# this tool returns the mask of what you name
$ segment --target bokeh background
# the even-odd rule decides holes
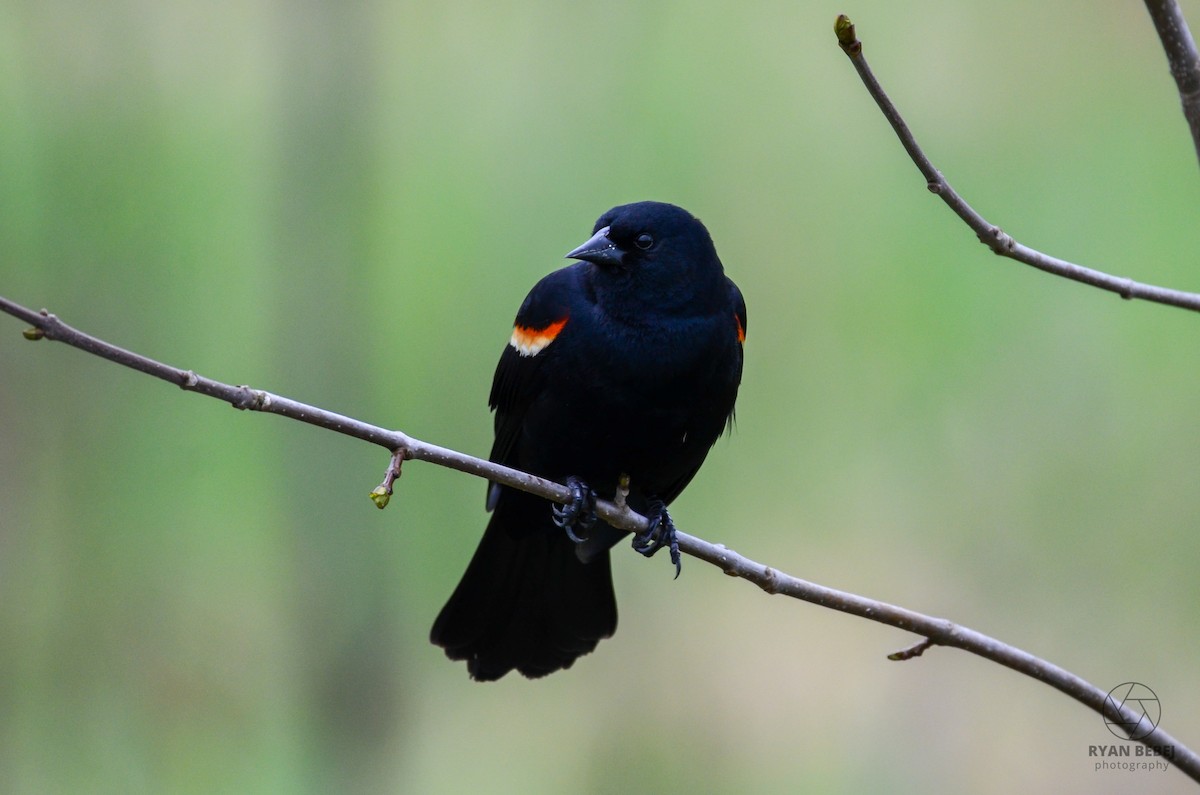
[[[1157,691],[1166,729],[1200,746],[1200,318],[1180,310],[1130,302],[996,258],[927,190],[833,39],[834,15],[851,13],[874,67],[937,164],[980,211],[1026,243],[1092,266],[1179,289],[1200,289],[1200,174],[1165,59],[1141,2],[721,2],[12,2],[0,3],[0,292],[118,344],[221,380],[251,384],[479,455],[488,451],[490,375],[521,299],[610,205],[649,197],[682,204],[705,220],[750,309],[747,363],[735,435],[721,442],[674,512],[682,528],[800,576],[956,620],[1048,658],[1105,688],[1135,679]],[[543,680],[475,684],[426,640],[485,523],[480,481],[428,465],[410,464],[388,511],[366,499],[387,465],[384,451],[280,418],[244,413],[55,344],[24,342],[19,321],[0,316],[0,791],[16,793],[87,792],[1170,792],[1191,790],[1181,773],[1095,772],[1088,745],[1117,744],[1098,716],[1040,684],[960,652],[938,649],[903,665],[884,657],[916,639],[899,631],[763,593],[694,560],[675,583],[666,559],[616,553],[621,629],[571,670]]]

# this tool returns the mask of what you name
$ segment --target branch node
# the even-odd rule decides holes
[[[908,648],[897,651],[888,655],[888,659],[894,661],[906,661],[921,656],[928,649],[937,644],[931,638],[923,638],[920,642]]]
[[[57,339],[53,333],[53,327],[61,323],[57,317],[46,309],[44,307],[36,313],[44,319],[45,323],[37,323],[37,321],[30,321],[38,324],[26,329],[21,332],[24,338],[31,341],[37,341],[44,338]],[[26,315],[25,319],[29,319]]]
[[[1131,278],[1125,277],[1122,281],[1119,287],[1118,293],[1121,298],[1125,300],[1132,300],[1134,297],[1134,291],[1137,283]]]
[[[199,381],[198,375],[192,370],[183,371],[183,377],[179,385],[183,390],[191,390],[195,388]]]
[[[237,385],[241,393],[239,399],[230,403],[234,408],[240,410],[263,410],[270,405],[270,398],[267,392],[256,390],[247,385]]]
[[[927,189],[932,193],[940,196],[943,191],[942,183],[937,180],[930,180],[927,184]]]
[[[763,581],[757,584],[768,594],[775,595],[779,593],[779,584],[777,574],[774,569],[768,566],[764,566],[763,571]]]
[[[1006,256],[1013,250],[1015,243],[1014,239],[999,227],[995,225],[989,225],[985,233],[979,234],[979,239],[986,245],[996,254],[1002,256]]]

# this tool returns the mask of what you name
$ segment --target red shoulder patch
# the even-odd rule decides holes
[[[744,343],[746,336],[744,327],[739,316],[735,311],[734,317],[737,335],[737,339],[740,344]]]
[[[515,326],[509,344],[522,356],[531,357],[536,355],[553,341],[567,324],[568,317],[565,317],[542,328],[537,328],[518,325]]]

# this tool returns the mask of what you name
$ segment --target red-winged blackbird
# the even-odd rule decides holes
[[[634,537],[634,548],[646,555],[669,545],[678,572],[678,551],[667,507],[693,478],[711,447],[731,421],[742,370],[747,315],[741,292],[725,275],[706,227],[688,212],[671,204],[643,202],[613,208],[598,219],[591,238],[566,256],[580,261],[544,277],[525,298],[495,374],[489,402],[495,413],[495,439],[490,460],[569,484],[575,497],[571,504],[552,509],[543,499],[493,483],[488,489],[487,507],[494,512],[467,571],[432,627],[431,640],[452,659],[466,661],[472,679],[495,681],[513,669],[533,679],[567,667],[615,631],[617,618],[608,551],[625,533],[597,520],[591,510],[596,494],[611,498],[624,474],[628,476],[630,507],[652,519],[652,530]]]

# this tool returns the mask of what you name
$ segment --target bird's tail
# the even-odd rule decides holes
[[[576,553],[575,545],[552,523],[550,506],[542,499],[511,491],[500,500],[466,572],[432,627],[431,642],[443,648],[450,659],[466,661],[471,678],[482,681],[497,680],[513,669],[533,679],[571,666],[577,658],[592,651],[600,640],[614,634],[617,618],[608,551],[595,555],[585,564]]]

